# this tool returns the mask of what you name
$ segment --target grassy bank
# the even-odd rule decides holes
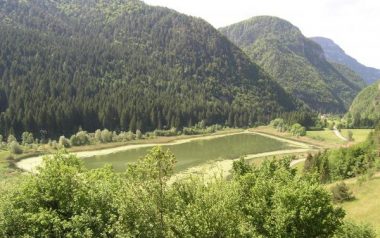
[[[346,182],[349,186],[355,197],[354,201],[344,202],[342,205],[347,214],[346,216],[347,218],[357,222],[364,222],[370,224],[376,230],[378,238],[380,235],[380,215],[379,211],[380,205],[380,176],[378,176],[373,178],[368,181],[361,183],[357,182]]]

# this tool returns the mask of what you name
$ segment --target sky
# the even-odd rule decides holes
[[[254,16],[265,15],[276,16],[287,20],[298,27],[306,37],[319,36],[327,37],[331,39],[335,42],[348,54],[367,66],[375,67],[380,69],[380,33],[380,0],[144,0],[147,4],[159,6],[164,6],[192,16],[200,17],[212,24],[216,28],[229,25],[249,18]]]

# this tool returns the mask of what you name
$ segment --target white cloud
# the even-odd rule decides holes
[[[263,15],[271,15],[283,18],[298,26],[306,36],[324,36],[332,39],[337,43],[349,54],[364,64],[375,67],[380,68],[380,61],[378,57],[380,53],[380,1],[376,0],[265,0],[156,0],[143,0],[147,3],[153,5],[165,6],[186,14],[203,18],[216,27],[226,26],[254,16]]]

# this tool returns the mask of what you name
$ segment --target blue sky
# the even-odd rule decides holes
[[[305,36],[322,36],[330,38],[338,44],[349,54],[365,65],[375,67],[380,69],[380,59],[378,55],[380,54],[380,0],[143,0],[151,5],[165,6],[186,14],[202,18],[209,22],[216,27],[226,26],[254,16],[263,15],[271,15],[280,17],[289,21],[301,29]]]

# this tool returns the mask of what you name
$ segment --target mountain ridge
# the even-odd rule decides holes
[[[95,4],[103,1],[84,0],[80,1],[41,1],[35,0],[23,1],[4,1],[0,6],[0,29],[2,33],[0,39],[0,134],[6,134],[27,131],[38,132],[42,130],[54,135],[73,133],[80,128],[91,131],[101,128],[116,130],[152,130],[156,128],[163,128],[190,126],[201,120],[233,126],[242,126],[267,121],[273,114],[297,109],[299,104],[237,47],[230,42],[208,23],[198,18],[187,16],[166,8],[149,6],[139,1],[135,4],[129,5],[130,1],[112,1],[114,5],[102,8]],[[111,10],[115,8],[125,9],[115,15]]]
[[[367,84],[371,84],[380,79],[380,70],[372,67],[368,67],[364,65],[359,62],[354,58],[346,53],[341,47],[332,40],[328,38],[322,37],[311,37],[310,39],[319,44],[325,52],[326,58],[330,61],[337,63],[342,64],[348,67],[355,72],[366,81]]]
[[[322,48],[316,43],[306,38],[298,28],[287,21],[277,17],[267,16],[258,16],[246,20],[223,28],[218,29],[233,42],[244,50],[251,59],[265,70],[287,90],[288,92],[307,104],[311,108],[317,111],[326,112],[343,112],[348,108],[357,92],[362,88],[356,81],[356,79],[346,78],[326,60]]]

